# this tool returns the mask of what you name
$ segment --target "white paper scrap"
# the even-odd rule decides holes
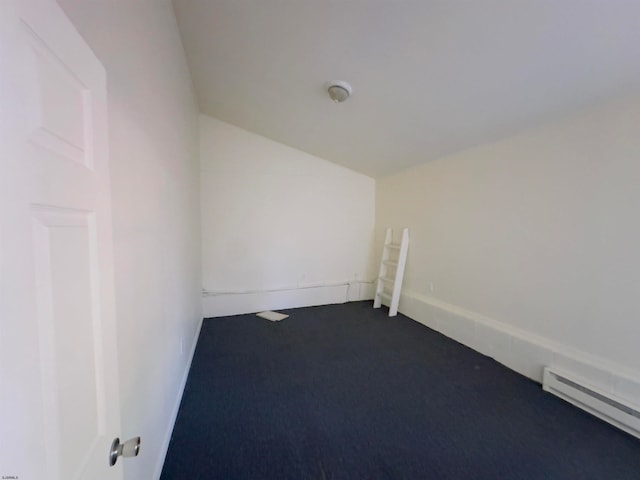
[[[258,316],[265,319],[276,322],[284,319],[288,317],[289,317],[289,315],[283,314],[277,312],[269,311],[264,311],[266,312],[262,312],[255,314]]]

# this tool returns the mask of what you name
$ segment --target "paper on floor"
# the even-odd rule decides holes
[[[264,311],[266,312],[262,312],[255,314],[258,316],[265,319],[276,322],[276,321],[280,321],[288,317],[290,315],[282,314],[277,312],[269,311]]]

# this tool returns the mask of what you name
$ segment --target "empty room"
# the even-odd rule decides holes
[[[634,0],[5,0],[0,3],[0,474],[2,480],[465,479],[640,479],[640,6]]]

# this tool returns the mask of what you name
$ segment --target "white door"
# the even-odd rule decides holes
[[[121,460],[114,468],[108,465],[110,443],[120,432],[113,288],[111,223],[106,111],[106,82],[104,69],[54,0],[0,0],[0,478],[17,478],[21,480],[118,480],[122,478]]]

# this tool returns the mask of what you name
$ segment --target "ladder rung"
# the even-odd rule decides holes
[[[386,260],[384,260],[383,263],[384,264],[389,266],[396,267],[398,266],[398,263],[394,261]]]
[[[395,279],[390,277],[386,277],[382,276],[383,277],[379,277],[379,279],[385,282],[393,283],[395,280]]]
[[[401,244],[396,244],[390,243],[392,244],[385,244],[385,248],[386,247],[390,249],[399,250],[401,246],[399,245]]]

